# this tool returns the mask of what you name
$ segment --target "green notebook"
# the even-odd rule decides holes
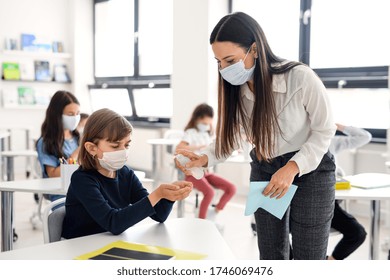
[[[19,64],[14,62],[3,62],[2,65],[3,72],[3,76],[5,80],[20,80],[20,73]]]

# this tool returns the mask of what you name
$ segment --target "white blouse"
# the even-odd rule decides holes
[[[296,162],[299,168],[299,177],[316,169],[325,153],[327,152],[332,138],[335,134],[336,126],[333,119],[326,90],[322,82],[312,69],[303,65],[299,65],[284,74],[273,75],[273,89],[275,96],[275,102],[278,121],[282,132],[277,134],[276,139],[274,157],[295,151],[299,151],[290,160]],[[254,94],[250,90],[246,82],[241,88],[241,97],[250,121],[255,100]],[[208,156],[208,165],[212,166],[227,159],[225,158],[217,159],[215,155],[215,140],[204,153]]]

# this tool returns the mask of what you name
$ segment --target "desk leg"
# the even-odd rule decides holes
[[[158,183],[157,180],[158,176],[157,171],[157,145],[152,145],[152,166],[153,178],[155,186],[156,187]]]
[[[177,201],[177,217],[180,218],[184,217],[184,206],[185,202],[184,200],[181,200]]]
[[[4,170],[5,172],[5,164],[4,157],[2,157],[1,152],[5,150],[4,138],[1,138],[0,141],[0,177],[1,175],[0,180],[1,181],[5,180],[4,179],[3,175],[4,176],[5,175]]]
[[[8,156],[7,159],[7,181],[13,181],[14,179],[14,171],[13,173],[14,167],[14,157],[10,156]]]
[[[380,218],[380,201],[378,200],[372,200],[371,203],[371,227],[370,246],[370,250],[369,259],[374,260],[378,260],[379,258],[379,238]]]
[[[13,249],[13,229],[12,222],[13,200],[13,192],[12,192],[5,191],[1,192],[1,202],[2,206],[1,215],[1,251],[8,251]]]

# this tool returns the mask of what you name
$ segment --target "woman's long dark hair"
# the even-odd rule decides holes
[[[196,122],[200,119],[204,117],[208,117],[213,118],[214,116],[214,112],[213,108],[209,105],[205,103],[201,103],[203,104],[200,104],[195,108],[189,121],[185,128],[185,130],[193,128],[196,128]],[[209,132],[211,135],[212,131],[212,127]]]
[[[255,61],[254,78],[254,92],[255,101],[252,116],[252,122],[249,124],[240,96],[240,86],[235,86],[224,80],[219,73],[218,98],[218,118],[216,132],[217,136],[215,153],[218,158],[229,156],[235,147],[240,144],[237,136],[240,132],[240,118],[244,129],[246,136],[256,147],[256,153],[258,158],[268,160],[273,157],[276,133],[281,131],[278,123],[272,85],[272,75],[283,73],[300,64],[299,62],[291,62],[280,64],[285,60],[276,56],[272,51],[268,43],[265,35],[259,24],[253,18],[246,14],[241,12],[237,12],[223,17],[214,28],[210,36],[210,44],[217,42],[230,42],[238,44],[246,53],[256,42],[256,49],[258,57]]]
[[[62,119],[63,111],[66,106],[72,103],[80,104],[75,96],[69,92],[65,91],[57,91],[51,99],[47,109],[45,119],[41,127],[41,134],[46,152],[60,158],[64,156],[63,152],[64,134],[64,129]],[[79,141],[79,132],[75,130],[71,132],[74,137]]]

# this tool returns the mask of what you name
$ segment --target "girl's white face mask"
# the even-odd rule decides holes
[[[245,60],[251,48],[250,48],[246,54],[244,58],[244,60],[240,60],[240,61],[234,64],[219,70],[220,73],[224,80],[228,82],[233,85],[241,85],[252,79],[255,67],[255,63],[250,69],[246,69],[244,63]]]
[[[71,130],[69,131],[74,131],[77,127],[80,121],[80,114],[74,116],[64,115],[63,113],[62,118],[63,128],[66,129]]]
[[[103,156],[100,160],[98,157],[99,164],[105,169],[111,171],[116,171],[122,168],[125,164],[128,158],[128,150],[127,149],[123,150],[110,152],[103,152]]]
[[[202,132],[206,132],[210,130],[210,125],[202,123],[199,123],[195,126],[197,126],[198,131]]]

